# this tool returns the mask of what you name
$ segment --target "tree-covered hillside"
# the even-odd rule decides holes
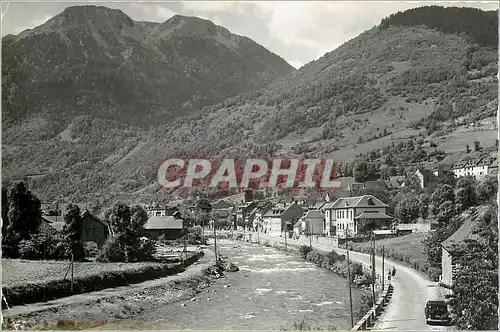
[[[4,130],[3,169],[5,177],[16,178],[31,172],[45,174],[33,180],[32,188],[41,194],[67,196],[112,198],[119,195],[132,200],[147,200],[164,196],[156,182],[156,167],[170,156],[199,157],[204,155],[213,157],[270,156],[274,155],[331,157],[345,161],[360,154],[376,158],[382,167],[388,153],[402,153],[391,160],[402,167],[405,162],[426,162],[432,158],[444,159],[452,141],[458,141],[460,151],[478,139],[485,148],[495,144],[496,132],[492,129],[483,133],[466,127],[497,114],[497,52],[495,48],[481,45],[464,34],[446,33],[426,27],[422,21],[415,25],[391,25],[384,29],[376,27],[365,32],[324,56],[256,91],[236,96],[189,116],[180,118],[150,130],[138,129],[93,117],[75,118],[68,127],[55,128],[43,119],[33,118],[29,124],[13,126]],[[399,149],[401,139],[405,142],[405,149]],[[429,153],[420,153],[430,145]],[[418,142],[410,146],[408,140]]]
[[[427,6],[412,9],[394,14],[382,20],[380,28],[385,29],[391,26],[407,26],[426,25],[427,27],[441,31],[445,33],[467,34],[476,42],[480,45],[498,48],[498,11],[492,11],[485,12],[476,8],[464,8],[452,7],[448,8],[437,6]]]

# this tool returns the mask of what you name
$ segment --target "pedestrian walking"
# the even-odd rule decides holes
[[[396,271],[395,267],[393,267],[392,272],[392,277],[394,277],[396,273]]]

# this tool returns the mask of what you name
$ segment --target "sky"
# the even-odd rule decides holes
[[[297,68],[324,55],[365,31],[379,24],[382,19],[396,12],[426,5],[459,6],[475,7],[487,10],[498,10],[498,1],[466,2],[413,2],[337,1],[276,1],[272,2],[260,1],[201,1],[165,2],[135,1],[109,2],[93,1],[85,2],[57,1],[32,1],[27,2],[2,0],[2,36],[9,34],[17,34],[23,31],[40,25],[61,12],[67,7],[76,5],[97,4],[120,9],[133,19],[156,22],[164,22],[174,15],[195,16],[210,20],[216,24],[222,26],[239,35],[247,36],[283,58],[293,66]]]

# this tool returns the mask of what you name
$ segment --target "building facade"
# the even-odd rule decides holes
[[[323,207],[325,214],[325,229],[324,233],[328,236],[337,236],[342,237],[359,235],[361,230],[365,228],[369,225],[373,228],[384,224],[392,220],[391,216],[387,215],[387,210],[389,206],[372,195],[366,195],[357,197],[341,198],[332,203],[329,203]]]

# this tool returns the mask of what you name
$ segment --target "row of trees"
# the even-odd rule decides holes
[[[453,216],[456,215],[481,202],[487,202],[495,192],[496,184],[496,179],[493,177],[488,177],[479,182],[472,177],[462,177],[457,180],[452,177],[445,177],[445,181],[434,190],[431,195],[418,187],[414,186],[412,191],[407,191],[400,194],[396,197],[395,216],[401,223],[410,223],[414,222],[419,218],[426,219],[431,215],[435,217],[439,224],[448,220]]]
[[[57,231],[50,225],[42,221],[41,202],[27,187],[22,181],[13,185],[12,188],[2,187],[2,256],[8,258],[39,259],[68,259],[72,258],[77,261],[85,260],[85,251],[82,239],[82,214],[78,205],[69,203],[64,219],[65,223],[61,231]],[[107,210],[104,217],[110,227],[111,235],[103,247],[98,257],[100,261],[127,262],[132,262],[152,260],[155,249],[155,242],[146,238],[144,226],[148,219],[147,213],[142,207],[137,205],[131,207],[123,203],[116,203],[113,207]]]

